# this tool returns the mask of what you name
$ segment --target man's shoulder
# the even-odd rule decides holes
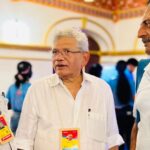
[[[56,82],[58,79],[56,74],[51,74],[53,75],[49,75],[36,80],[32,83],[32,86],[41,86],[47,84],[52,84],[56,83]]]
[[[91,82],[93,86],[105,87],[109,86],[107,82],[104,80],[98,77],[92,76],[94,75],[87,74],[87,75]]]
[[[139,70],[143,70],[144,72],[144,68],[150,63],[150,59],[141,59],[138,64],[137,73],[141,71]]]
[[[16,86],[14,82],[13,85],[12,83],[9,87],[9,90],[16,89]]]
[[[143,64],[146,65],[150,62],[150,59],[141,59],[138,64],[141,65]]]

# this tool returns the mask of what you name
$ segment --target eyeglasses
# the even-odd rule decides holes
[[[54,57],[60,54],[65,57],[66,57],[70,56],[71,52],[72,54],[77,53],[82,53],[82,51],[74,51],[68,48],[65,48],[60,51],[59,49],[52,49],[52,57]]]

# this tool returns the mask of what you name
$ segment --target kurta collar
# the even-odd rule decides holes
[[[56,73],[52,75],[51,76],[48,81],[48,82],[51,87],[55,86],[59,84],[60,84],[64,83],[62,81]],[[91,82],[92,80],[88,74],[83,71],[82,74],[83,72],[83,80],[82,84],[84,84],[86,82]]]

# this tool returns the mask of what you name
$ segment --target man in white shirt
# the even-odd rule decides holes
[[[149,119],[150,113],[150,99],[149,101],[150,93],[150,64],[146,65],[148,66],[144,65],[142,66],[146,66],[143,76],[139,85],[137,93],[135,100],[134,108],[133,113],[136,120],[133,127],[131,137],[131,150],[149,150],[150,148],[150,141],[149,143],[150,135],[150,117]],[[145,46],[146,52],[149,56],[150,54],[150,4],[148,4],[148,7],[144,15],[144,17],[138,33],[138,37],[141,38]],[[148,61],[149,60],[146,60],[146,64]],[[139,81],[138,82],[139,84]]]
[[[84,72],[83,69],[89,60],[88,41],[87,36],[80,29],[68,29],[70,30],[61,31],[56,34],[54,41],[54,47],[52,50],[52,57],[53,67],[56,73],[39,81],[32,85],[27,94],[23,108],[19,125],[16,136],[16,140],[15,144],[18,149],[29,150],[93,150],[118,150],[118,146],[124,142],[118,132],[114,107],[114,102],[111,90],[105,81]]]

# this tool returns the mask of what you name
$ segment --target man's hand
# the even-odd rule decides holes
[[[109,149],[110,150],[118,150],[118,146],[115,146]]]
[[[137,123],[135,122],[132,129],[131,136],[130,149],[131,150],[135,150],[136,148],[136,144],[137,134],[138,130]]]

